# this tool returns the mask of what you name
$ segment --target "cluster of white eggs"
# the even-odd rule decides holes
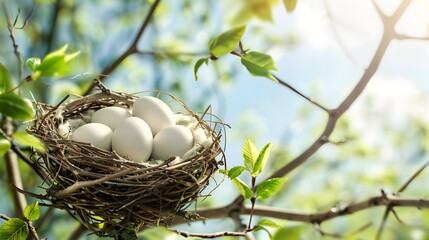
[[[136,162],[143,163],[149,160],[166,160],[172,157],[185,158],[190,156],[189,152],[203,146],[208,146],[212,141],[207,131],[198,126],[196,119],[194,117],[180,114],[175,114],[166,103],[156,97],[144,96],[136,100],[131,109],[115,106],[102,108],[93,113],[89,122],[82,125],[71,131],[70,139],[81,142],[89,143],[96,147],[109,151],[113,150],[120,156],[126,159]],[[67,122],[67,127],[70,128],[71,124]]]

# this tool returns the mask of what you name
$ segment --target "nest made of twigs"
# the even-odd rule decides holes
[[[37,104],[37,118],[33,126],[27,129],[30,133],[37,137],[45,144],[47,151],[37,155],[37,169],[39,175],[46,176],[44,180],[48,185],[47,191],[43,198],[50,201],[52,206],[67,210],[89,229],[99,236],[113,236],[124,230],[137,230],[145,225],[169,224],[175,216],[187,217],[191,216],[183,210],[201,196],[202,190],[207,186],[212,175],[224,161],[223,149],[220,145],[221,132],[214,131],[220,125],[221,121],[203,120],[204,116],[211,116],[205,112],[202,117],[193,112],[182,102],[170,95],[157,91],[158,97],[161,93],[171,100],[166,103],[174,103],[183,107],[181,113],[194,117],[198,122],[199,126],[209,133],[212,142],[210,146],[200,148],[193,157],[177,164],[173,165],[170,159],[158,165],[141,164],[126,160],[112,151],[102,150],[91,145],[66,139],[59,134],[58,126],[64,121],[75,118],[80,118],[85,112],[115,105],[122,105],[130,108],[137,96],[110,91],[101,85],[101,92],[85,97],[80,98],[62,106],[54,106],[43,104]],[[219,161],[215,159],[220,153],[223,158]]]

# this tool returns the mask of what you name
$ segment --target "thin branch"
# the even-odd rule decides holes
[[[36,230],[32,224],[28,219],[26,222],[26,223],[29,229],[31,235],[35,240],[39,240],[40,239]]]
[[[221,237],[231,236],[238,237],[244,237],[246,236],[248,232],[252,231],[253,229],[248,230],[243,232],[222,232],[206,234],[196,233],[191,233],[179,231],[180,230],[168,229],[182,236],[187,238],[190,237],[198,237],[202,238],[211,239]]]
[[[371,0],[372,4],[376,11],[379,17],[383,20],[387,19],[388,17],[381,9],[379,5],[376,2],[376,0]]]
[[[385,227],[385,225],[387,221],[389,214],[390,213],[392,208],[389,206],[387,206],[383,215],[383,217],[378,230],[375,238],[376,240],[380,240]]]
[[[424,165],[419,168],[405,183],[398,189],[397,193],[402,193],[411,183],[428,165],[429,167],[429,161],[428,161],[424,163]]]
[[[3,214],[0,214],[0,218],[6,221],[8,221],[10,218],[7,216]]]
[[[34,2],[33,0],[33,4],[30,11],[24,20],[24,21],[21,27],[17,27],[16,25],[16,21],[14,24],[14,28],[17,29],[24,29],[27,25],[30,19],[33,15],[35,11],[37,5],[35,0]]]
[[[330,112],[330,110],[317,102],[313,100],[309,97],[305,95],[289,84],[283,81],[279,78],[273,74],[272,74],[275,79],[279,82],[279,84],[288,88],[292,91],[300,96],[314,105],[318,107],[328,113]]]
[[[429,41],[429,36],[423,37],[414,36],[410,36],[405,34],[396,34],[396,37],[394,37],[398,40],[414,40]]]
[[[187,52],[180,51],[176,52],[172,51],[168,51],[150,50],[137,50],[136,54],[146,55],[150,55],[155,57],[168,58],[172,56],[207,56],[210,54],[209,53],[205,51]]]
[[[138,32],[133,41],[127,50],[121,55],[111,64],[104,68],[99,79],[101,81],[105,80],[105,76],[107,76],[112,72],[129,56],[138,52],[138,48],[137,45],[146,29],[153,16],[156,9],[161,0],[155,0],[151,7]],[[88,95],[96,86],[96,84],[92,83],[89,88],[85,91],[84,95]]]
[[[7,26],[9,33],[9,37],[11,38],[15,56],[16,56],[18,65],[18,79],[22,79],[23,69],[21,55],[19,49],[18,50],[19,47],[16,40],[13,29],[14,29],[14,26],[11,21],[9,13],[7,8],[6,1],[7,0],[2,0],[2,6],[5,17],[6,18]]]

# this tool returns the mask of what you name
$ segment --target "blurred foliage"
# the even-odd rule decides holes
[[[210,104],[216,107],[220,116],[226,115],[226,107],[233,104],[226,101],[221,91],[232,87],[244,73],[247,78],[251,78],[235,57],[226,56],[220,61],[212,61],[198,70],[199,83],[194,82],[194,66],[198,59],[208,57],[210,53],[208,43],[224,30],[242,24],[248,24],[243,39],[244,48],[251,47],[252,51],[266,52],[277,47],[282,51],[299,47],[300,35],[288,32],[276,32],[272,26],[278,6],[284,13],[299,10],[301,2],[290,0],[189,1],[162,1],[150,27],[139,45],[141,52],[128,58],[106,81],[107,86],[117,91],[134,92],[149,89],[161,89],[169,92],[183,100],[196,111],[203,111]],[[429,127],[427,115],[413,113],[410,106],[421,105],[417,112],[427,112],[427,96],[408,106],[394,118],[388,113],[400,104],[378,105],[380,91],[362,96],[361,105],[353,108],[340,119],[331,140],[337,144],[327,144],[306,163],[290,175],[287,186],[270,199],[263,200],[260,204],[307,212],[328,211],[331,207],[351,202],[356,202],[377,194],[383,189],[390,193],[395,192],[428,156],[429,142]],[[136,32],[149,7],[150,0],[140,1],[126,0],[118,2],[103,0],[90,1],[78,0],[36,0],[37,5],[29,21],[23,29],[14,29],[23,60],[33,58],[23,76],[28,76],[37,70],[37,59],[47,58],[47,54],[68,44],[68,52],[81,52],[64,70],[41,74],[38,80],[25,84],[20,90],[23,96],[30,99],[30,90],[36,100],[55,104],[67,94],[81,95],[96,76],[126,49]],[[278,140],[268,139],[274,142],[270,160],[261,179],[293,159],[319,135],[326,121],[326,116],[317,115],[313,107],[302,104],[296,112],[279,110],[278,115],[267,118],[279,118],[284,114],[294,114],[295,122],[290,125],[274,126],[277,132],[283,132]],[[239,95],[233,100],[243,102],[239,111],[233,112],[234,117],[233,128],[228,134],[228,145],[241,146],[247,137],[254,139],[255,143],[266,142],[265,134],[270,128],[266,121],[267,116],[262,116],[250,106],[246,105],[251,99],[244,99]],[[405,209],[395,209],[407,226],[390,216],[382,238],[389,239],[429,239],[429,210]],[[374,236],[380,223],[384,208],[375,208],[366,211],[332,220],[321,225],[324,231],[346,235],[368,222],[372,223],[371,227],[344,239],[365,239]],[[17,78],[19,70],[5,21],[1,20],[0,28],[0,95],[25,80]],[[40,236],[56,239],[67,239],[80,224],[64,211],[56,210],[40,232]],[[320,236],[311,225],[283,221],[281,229],[271,231],[275,239],[333,239]],[[5,160],[0,155],[0,212],[9,215],[13,215],[11,195],[7,187]],[[20,9],[17,26],[23,26],[25,17],[32,12],[33,0],[6,1],[13,20]],[[26,191],[44,192],[39,186],[42,181],[22,160],[19,164]],[[232,186],[221,193],[216,192],[198,207],[218,206],[220,202],[232,199],[239,194]],[[149,228],[138,235],[142,239],[184,239],[163,228]],[[403,194],[427,196],[428,174],[422,174]],[[187,226],[190,230],[211,232],[224,230],[233,224],[228,220],[197,227]],[[32,139],[20,139],[25,154],[32,155]],[[0,153],[9,148],[4,139],[0,139]],[[253,98],[272,93],[261,90],[252,94]],[[275,58],[267,60],[272,70],[283,67],[274,65]],[[23,119],[27,119],[30,109],[23,108]],[[90,234],[82,239],[98,239]],[[56,73],[68,73],[59,78]],[[403,101],[407,100],[410,96],[402,96]],[[273,106],[281,105],[286,104],[274,102]],[[42,207],[41,215],[47,210]],[[265,237],[264,232],[257,236]],[[317,99],[320,95],[312,94]]]

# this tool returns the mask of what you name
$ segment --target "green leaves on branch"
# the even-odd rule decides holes
[[[204,62],[208,66],[208,59],[216,60],[220,57],[233,51],[238,45],[245,31],[246,27],[244,24],[243,26],[239,26],[222,33],[216,37],[210,42],[209,47],[210,57],[202,58],[197,61],[194,66],[194,72],[195,80],[198,80],[197,72]]]
[[[22,96],[12,93],[2,93],[4,94],[0,94],[0,113],[6,116],[19,120],[29,120],[33,118],[34,114],[33,106],[29,100],[22,97]]]
[[[212,57],[217,58],[218,58],[234,50],[238,45],[245,31],[246,27],[247,26],[242,26],[236,27],[229,30],[221,34],[211,41],[210,45],[209,46],[209,50]]]
[[[275,222],[271,220],[267,219],[262,219],[257,223],[254,231],[259,231],[263,230],[264,231],[269,235],[269,239],[273,239],[273,237],[270,232],[266,227],[275,228],[280,228],[281,226]]]
[[[252,142],[248,139],[247,139],[242,151],[243,156],[246,169],[250,172],[253,177],[255,177],[259,175],[262,171],[264,169],[269,157],[272,146],[272,144],[270,143],[264,146],[260,152],[258,151]]]
[[[27,222],[21,219],[17,218],[12,218],[4,222],[0,228],[0,240],[24,240],[28,238],[29,232],[29,226]],[[40,215],[40,211],[39,206],[37,201],[25,207],[24,214],[25,219],[29,222],[35,221],[35,220],[39,219]]]
[[[241,62],[253,76],[259,76],[266,77],[276,82],[278,82],[270,72],[272,70],[278,71],[276,70],[278,70],[271,56],[264,53],[262,53],[253,51],[248,53],[241,58]]]
[[[70,54],[66,54],[66,51],[69,45],[64,45],[63,47],[46,55],[42,60],[38,58],[30,58],[26,61],[26,65],[32,72],[31,76],[32,80],[37,80],[41,77],[48,76],[57,76],[65,74],[67,70],[68,64],[71,60],[75,58],[79,53],[79,51]]]

